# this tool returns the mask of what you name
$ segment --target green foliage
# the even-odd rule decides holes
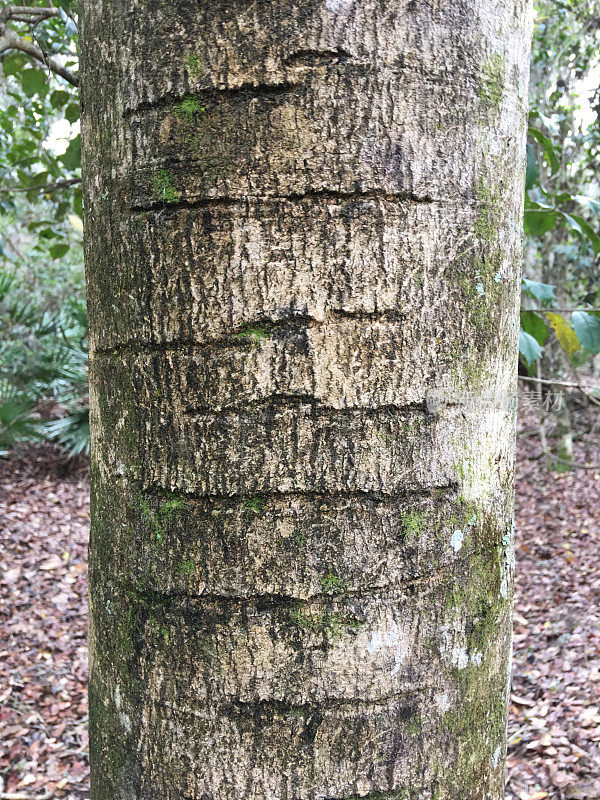
[[[31,398],[24,394],[19,392],[13,387],[8,384],[0,385],[0,456],[6,456],[17,444],[41,438],[39,418],[34,411],[34,404]]]
[[[600,352],[600,318],[597,313],[590,313],[582,311],[575,311],[572,316],[572,325],[578,339],[582,346],[592,353],[596,354]]]
[[[523,330],[520,330],[519,335],[519,352],[524,359],[528,367],[531,367],[534,362],[541,356],[542,348],[534,337]]]
[[[58,237],[63,250],[67,243],[61,235],[60,224],[69,213],[81,214],[79,116],[78,89],[22,52],[9,50],[0,56],[2,78],[0,92],[0,217],[14,218],[20,216],[24,200],[36,207],[43,197],[47,213],[47,224],[37,232],[47,239]],[[77,68],[77,52],[76,3],[63,0],[59,4],[59,16],[47,20],[35,29],[35,40],[49,56],[56,54],[61,63],[73,73]],[[8,27],[25,40],[31,41],[32,35],[27,23],[9,21]]]
[[[539,301],[544,306],[556,300],[555,291],[555,286],[548,284],[523,278],[522,281],[522,291],[534,299]]]
[[[549,334],[548,328],[542,316],[536,312],[525,310],[521,310],[521,330],[533,337],[541,348],[544,344]]]
[[[44,427],[45,437],[60,443],[71,459],[83,455],[89,455],[90,432],[89,427],[89,409],[86,407],[72,412],[69,416],[47,422]]]
[[[3,388],[0,398],[0,412],[4,418],[2,451],[28,441],[45,438],[59,443],[72,458],[89,451],[89,427],[87,401],[87,317],[83,299],[69,298],[62,300],[62,292],[44,297],[35,284],[26,283],[27,267],[20,265],[14,267],[12,272],[0,268],[0,384]],[[44,422],[44,414],[49,412],[56,418]],[[62,272],[67,279],[68,269],[63,265]],[[48,278],[55,273],[51,267]]]
[[[585,347],[587,353],[597,352],[596,325],[588,319],[587,305],[597,305],[600,298],[596,260],[600,253],[599,221],[600,213],[596,175],[600,156],[600,135],[597,100],[582,93],[585,81],[600,65],[600,48],[595,31],[595,8],[584,0],[558,4],[545,0],[538,0],[532,57],[532,97],[528,135],[524,228],[531,241],[538,241],[538,271],[542,278],[547,275],[556,285],[549,294],[543,290],[549,285],[526,280],[523,285],[524,309],[533,313],[522,315],[522,332],[528,334],[538,344],[534,345],[526,336],[521,337],[524,360],[539,358],[538,351],[557,341],[571,357]],[[558,289],[561,298],[560,305],[574,311],[572,319],[567,311],[551,309],[558,303],[554,289]],[[549,337],[546,322],[550,322],[554,335]],[[538,314],[540,305],[550,313]]]
[[[2,449],[6,451],[22,443],[43,437],[60,443],[71,456],[86,453],[89,447],[89,428],[87,404],[87,323],[85,312],[81,241],[81,216],[79,110],[77,87],[22,52],[7,50],[0,57],[2,77],[0,92],[0,244],[0,387],[0,415],[2,419]],[[48,56],[53,56],[73,74],[77,71],[77,3],[73,0],[57,0],[59,14],[32,28],[29,23],[9,20],[7,26],[25,41],[35,40]]]
[[[538,167],[534,149],[532,144],[528,142],[526,146],[527,161],[526,162],[526,191],[529,191],[538,182],[539,176],[539,169]]]

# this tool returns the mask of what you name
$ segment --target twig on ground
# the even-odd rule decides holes
[[[584,386],[579,383],[561,381],[550,379],[546,379],[538,377],[531,377],[518,375],[519,379],[545,385],[552,385],[570,388],[574,388],[578,390],[593,404],[600,407],[600,399],[589,393],[593,390],[598,387],[588,387]]]
[[[0,800],[48,800],[55,795],[54,791],[47,793],[43,795],[33,795],[21,793],[14,793],[4,792],[0,793]]]

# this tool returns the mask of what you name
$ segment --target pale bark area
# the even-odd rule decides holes
[[[530,10],[524,2],[416,0],[168,1],[86,0],[83,15],[83,117],[93,453],[93,513],[91,549],[91,747],[93,800],[336,800],[350,797],[502,800],[510,644],[514,404]]]

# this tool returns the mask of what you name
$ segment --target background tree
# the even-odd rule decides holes
[[[525,267],[527,280],[522,322],[522,355],[542,383],[539,387],[540,398],[552,407],[555,424],[553,452],[542,435],[542,444],[550,466],[562,472],[573,467],[573,448],[569,407],[571,382],[581,383],[576,370],[600,350],[599,292],[597,259],[600,243],[597,235],[598,187],[596,176],[598,137],[590,100],[600,63],[597,29],[598,5],[594,2],[562,3],[544,2],[539,5],[532,57],[531,106],[528,151],[528,167],[525,229],[530,238]],[[547,414],[541,409],[543,429]]]
[[[87,400],[87,335],[81,241],[80,141],[78,129],[79,109],[75,75],[77,30],[74,3],[64,2],[51,9],[44,2],[30,7],[4,5],[0,12],[0,49],[4,79],[0,92],[0,305],[0,452],[5,453],[18,442],[55,437],[72,456],[88,451],[89,442]]]

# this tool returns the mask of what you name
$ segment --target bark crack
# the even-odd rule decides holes
[[[406,313],[392,309],[368,312],[357,311],[353,312],[340,309],[330,309],[324,319],[319,319],[308,314],[293,314],[282,319],[274,319],[266,314],[245,323],[236,329],[221,336],[201,341],[186,339],[175,339],[163,342],[144,342],[134,339],[129,339],[123,342],[109,347],[98,346],[90,348],[90,356],[150,355],[170,352],[174,350],[189,351],[211,349],[252,349],[256,344],[252,333],[257,330],[263,333],[265,338],[272,338],[275,334],[279,340],[286,334],[328,325],[344,319],[368,322],[403,322],[406,318]]]
[[[301,490],[283,491],[261,490],[250,495],[246,493],[219,494],[188,491],[181,489],[175,489],[176,495],[188,499],[209,502],[223,502],[227,504],[239,504],[245,500],[250,500],[258,496],[266,501],[282,499],[287,502],[294,499],[303,500],[312,498],[321,502],[325,500],[329,502],[353,501],[360,497],[365,501],[377,504],[387,504],[391,502],[406,501],[413,503],[420,499],[438,499],[445,494],[451,495],[451,499],[456,499],[459,494],[461,484],[458,480],[449,483],[424,486],[414,489],[397,490],[393,492],[373,491],[362,490],[358,489],[339,492],[333,492],[316,490]],[[154,484],[148,484],[143,487],[140,483],[139,488],[145,492],[156,492],[157,496],[164,497],[165,491],[173,491],[171,487],[165,487]]]
[[[302,86],[304,81],[299,79],[291,80],[287,79],[269,83],[244,82],[236,86],[216,86],[208,88],[201,88],[193,92],[193,96],[204,104],[216,103],[225,98],[239,98],[249,101],[258,98],[276,98],[287,94]],[[167,93],[153,101],[144,101],[134,106],[124,109],[122,116],[126,119],[134,115],[157,111],[170,111],[187,96],[174,93]]]
[[[340,610],[356,600],[371,599],[380,602],[395,602],[400,598],[413,595],[416,590],[423,586],[427,589],[437,586],[453,571],[453,564],[448,563],[421,574],[407,577],[400,582],[376,586],[365,585],[359,589],[344,589],[342,593],[333,595],[327,592],[317,592],[303,596],[275,593],[240,594],[215,592],[202,592],[195,594],[189,590],[183,591],[171,590],[167,591],[144,587],[139,581],[133,586],[125,580],[120,586],[142,607],[151,608],[161,607],[165,611],[202,614],[215,610],[221,615],[228,618],[240,614],[254,613],[259,614],[282,611],[295,612],[307,609],[314,613],[316,608]],[[354,618],[359,627],[364,624],[360,619]]]
[[[390,203],[427,204],[441,203],[441,199],[426,195],[420,195],[407,191],[395,192],[369,189],[348,191],[329,189],[309,189],[303,192],[269,194],[265,191],[259,194],[244,194],[237,197],[222,196],[216,197],[181,198],[166,205],[161,199],[145,203],[132,202],[129,207],[133,214],[147,213],[157,211],[159,216],[171,216],[182,210],[190,210],[214,207],[232,207],[246,205],[250,203],[287,202],[295,203],[303,201],[337,203],[367,201],[382,201]],[[169,170],[179,165],[168,162],[161,167]],[[186,174],[189,175],[192,162],[186,162]]]
[[[404,413],[426,413],[426,401],[417,401],[404,404],[387,404],[362,406],[352,405],[341,407],[325,403],[312,395],[300,394],[274,393],[263,398],[216,406],[216,404],[190,407],[183,410],[184,415],[192,417],[217,418],[223,414],[228,414],[232,412],[250,412],[263,409],[271,411],[298,410],[309,405],[314,412],[327,412],[336,417],[354,416],[360,413],[368,417],[382,412],[395,416]]]
[[[424,694],[430,690],[434,681],[422,683],[418,686],[409,686],[405,688],[376,698],[350,697],[325,699],[321,701],[298,703],[279,699],[269,698],[246,701],[240,700],[229,701],[220,707],[226,711],[236,711],[240,713],[254,713],[258,711],[274,711],[284,714],[305,713],[310,714],[320,710],[333,710],[349,706],[356,708],[372,708],[405,697],[412,697],[416,694]]]
[[[283,63],[287,66],[299,68],[313,68],[340,63],[346,61],[352,57],[350,53],[342,48],[333,49],[329,50],[325,49],[321,50],[308,48],[295,51],[283,59]]]

